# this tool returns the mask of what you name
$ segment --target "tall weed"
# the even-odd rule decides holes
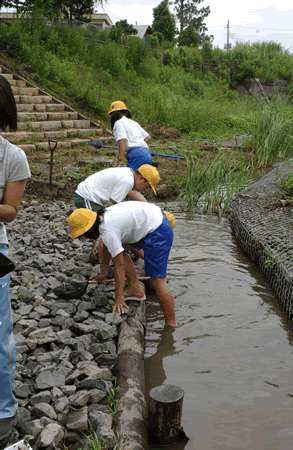
[[[224,154],[219,152],[212,161],[200,159],[195,163],[194,158],[187,158],[187,173],[186,188],[183,197],[187,207],[194,210],[202,201],[203,205],[203,213],[209,213],[211,212],[219,214],[230,211],[230,202],[236,193],[252,182],[251,169],[247,169],[243,160],[241,152],[238,152],[238,156],[236,159],[232,156],[227,160]]]

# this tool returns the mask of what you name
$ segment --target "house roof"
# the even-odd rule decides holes
[[[133,25],[133,26],[137,31],[138,29],[138,34],[136,36],[142,39],[142,38],[146,36],[146,31],[147,33],[148,28],[150,28],[150,25]]]

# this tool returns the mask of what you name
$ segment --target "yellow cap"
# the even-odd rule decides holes
[[[173,229],[174,227],[175,229],[176,223],[174,215],[169,212],[165,211],[164,212],[169,222]]]
[[[111,103],[110,108],[110,112],[109,110],[108,115],[113,112],[115,111],[124,110],[128,110],[125,104],[121,101],[115,101]]]
[[[138,169],[139,173],[148,181],[156,196],[156,192],[155,187],[160,180],[161,180],[158,170],[153,166],[145,164],[145,165],[140,166]]]
[[[85,208],[81,208],[76,210],[69,216],[68,221],[69,226],[71,230],[71,235],[72,239],[74,239],[81,235],[85,233],[93,226],[95,222],[97,217],[97,213]]]

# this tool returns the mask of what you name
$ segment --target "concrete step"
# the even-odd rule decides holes
[[[18,131],[50,131],[59,130],[64,128],[71,132],[76,129],[76,131],[83,130],[88,130],[90,127],[90,120],[74,120],[56,121],[50,120],[52,121],[41,121],[33,122],[35,121],[25,122],[18,122]]]
[[[39,95],[39,88],[29,87],[11,86],[12,90],[14,96],[18,95],[35,96]]]
[[[21,80],[11,79],[13,80],[9,80],[11,86],[14,87],[14,86],[19,87],[25,87],[27,86],[27,82],[25,80]]]
[[[49,150],[49,146],[48,141],[41,141],[34,144],[29,144],[21,143],[17,145],[26,152],[29,153],[33,152],[34,155],[36,151],[40,151]],[[56,149],[68,149],[84,145],[90,140],[86,139],[73,139],[71,140],[59,141],[58,140]]]
[[[52,101],[52,97],[48,95],[35,95],[31,96],[23,95],[17,95],[14,97],[17,104],[21,103],[34,104],[51,103]]]
[[[33,131],[20,131],[9,133],[11,132],[2,132],[1,135],[6,139],[12,143],[16,145],[23,144],[35,144],[44,140],[49,139],[60,141],[67,140],[73,138],[78,138],[86,140],[96,139],[96,136],[103,133],[102,129],[93,127],[89,129],[81,129],[55,130],[47,131],[49,130],[31,132]]]
[[[64,120],[69,120],[73,121],[78,119],[78,113],[76,112],[69,112],[71,111],[65,112],[41,112],[36,111],[32,112],[19,112],[18,115],[18,119],[22,121],[31,121],[35,120],[38,121],[59,120],[66,121]]]
[[[8,80],[9,80],[9,83],[12,79],[13,81],[13,74],[7,73],[1,73],[2,76]]]
[[[61,112],[66,110],[65,105],[60,103],[52,104],[41,104],[43,103],[36,104],[32,104],[18,103],[17,108],[18,112],[31,112],[35,111],[40,112]]]

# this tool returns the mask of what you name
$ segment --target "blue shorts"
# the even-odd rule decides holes
[[[167,270],[167,266],[169,254],[172,246],[173,240],[173,230],[165,214],[163,214],[163,222],[156,230],[148,234],[139,242],[144,252],[145,271],[147,275],[153,277],[166,278]]]
[[[88,200],[87,200],[75,193],[73,198],[74,204],[75,204],[77,208],[86,208],[91,210],[95,212],[97,212],[102,209],[102,206],[98,204],[91,202]]]
[[[136,148],[132,148],[128,150],[127,155],[126,153],[127,167],[128,167],[134,170],[136,170],[141,166],[145,164],[152,165],[152,157],[147,147],[137,147]]]

